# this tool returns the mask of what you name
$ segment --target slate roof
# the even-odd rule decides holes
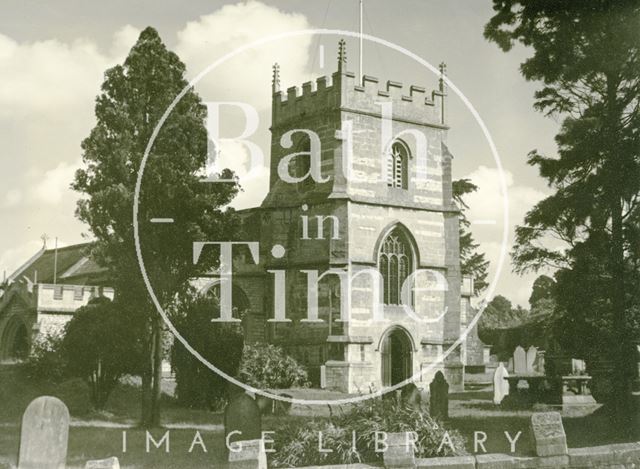
[[[56,249],[49,249],[41,250],[21,267],[10,277],[10,281],[19,281],[26,276],[31,282],[44,283],[54,283],[54,266],[56,266],[56,278],[58,284],[101,284],[105,279],[106,270],[91,259],[90,254],[92,243],[82,243],[57,249],[57,261],[56,257]]]

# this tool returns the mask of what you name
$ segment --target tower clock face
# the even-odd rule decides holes
[[[192,79],[167,108],[149,140],[138,173],[133,209],[136,252],[147,291],[170,332],[203,364],[232,383],[273,399],[304,404],[350,403],[378,396],[413,382],[430,383],[440,371],[454,387],[485,304],[492,296],[506,255],[508,219],[505,179],[496,147],[479,113],[446,73],[446,65],[433,66],[427,60],[391,42],[369,35],[337,30],[303,30],[274,35],[246,45],[218,59]],[[332,400],[285,396],[252,386],[225,372],[174,318],[187,315],[171,290],[187,282],[211,311],[201,326],[218,339],[234,327],[243,334],[245,343],[273,343],[305,365],[315,386],[336,389],[350,396]],[[455,134],[461,114],[474,121],[485,152],[493,158],[473,164],[496,167],[500,172],[501,218],[469,221],[503,226],[499,262],[482,293],[474,292],[473,279],[465,274],[460,263],[460,233],[463,208],[454,199],[453,181],[470,172],[469,155],[453,155],[462,136]],[[207,146],[199,145],[207,157],[184,185],[184,193],[170,193],[163,187],[163,167],[168,157],[171,139],[196,137],[176,134],[174,124],[182,118],[195,89],[206,108]],[[311,55],[304,58],[310,75],[290,77],[286,65],[297,58],[281,55],[279,45],[293,41],[308,44]],[[266,59],[274,64],[263,76],[242,76],[242,61]],[[231,90],[216,88],[216,75],[238,74],[238,86]],[[167,243],[174,247],[170,257],[155,255]],[[178,276],[185,265],[193,267],[188,278]],[[224,206],[198,205],[204,199]],[[195,192],[194,204],[184,205]],[[231,216],[227,204],[237,209]],[[466,169],[456,169],[459,160]]]

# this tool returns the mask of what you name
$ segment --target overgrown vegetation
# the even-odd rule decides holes
[[[280,348],[271,344],[253,344],[245,346],[239,375],[241,381],[254,387],[261,389],[269,388],[274,389],[296,387],[305,387],[309,385],[307,370],[293,358],[289,356]]]
[[[315,465],[344,464],[364,462],[377,463],[382,461],[381,445],[376,452],[376,432],[394,433],[399,432],[413,432],[417,433],[416,445],[418,457],[431,457],[461,455],[465,453],[465,440],[458,431],[446,429],[442,423],[430,417],[426,410],[418,410],[398,404],[394,399],[371,399],[356,405],[347,413],[328,420],[317,420],[305,421],[292,425],[288,423],[275,431],[275,453],[271,454],[271,464],[275,467],[295,467]],[[319,433],[322,437],[322,448],[332,452],[319,452]],[[355,434],[355,448],[352,442]],[[384,438],[378,433],[379,440]]]

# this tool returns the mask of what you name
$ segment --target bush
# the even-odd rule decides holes
[[[245,346],[240,369],[240,381],[259,389],[269,388],[274,389],[297,387],[306,387],[309,385],[307,370],[293,358],[289,356],[279,347],[269,344],[254,344]]]
[[[31,352],[25,364],[25,370],[28,378],[34,380],[55,383],[61,382],[66,377],[66,363],[61,351],[61,346],[63,338],[62,334],[57,334],[37,338],[32,345]]]
[[[242,355],[244,338],[242,328],[238,323],[215,323],[211,322],[218,304],[213,298],[192,298],[180,306],[181,312],[174,319],[174,325],[190,345],[212,364],[228,375],[237,377]],[[181,405],[191,408],[206,408],[214,410],[222,406],[227,396],[227,381],[202,363],[185,348],[180,341],[175,340],[172,348],[171,359],[176,379],[176,398]]]
[[[370,399],[353,407],[350,412],[331,420],[319,420],[305,421],[293,426],[290,422],[275,431],[275,453],[271,453],[272,458],[271,463],[274,467],[294,467],[331,464],[380,463],[384,454],[375,451],[376,432],[394,433],[399,432],[416,432],[417,458],[465,455],[465,440],[458,431],[445,429],[442,424],[429,416],[426,411],[403,406],[392,399]],[[322,432],[322,447],[334,451],[322,453],[318,452],[319,442],[319,432]],[[446,443],[442,444],[445,434],[449,436],[455,451]],[[352,437],[354,431],[356,435],[356,449],[352,449]]]
[[[110,395],[122,376],[137,372],[141,361],[138,344],[138,338],[134,328],[130,323],[130,317],[125,310],[105,297],[98,297],[76,311],[73,317],[66,325],[61,349],[70,375],[84,379],[90,389],[90,400],[95,409],[103,409]]]

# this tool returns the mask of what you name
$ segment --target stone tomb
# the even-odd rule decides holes
[[[66,464],[69,422],[69,413],[65,404],[57,398],[49,396],[41,396],[31,402],[23,415],[20,442],[18,469],[64,469]]]
[[[526,373],[528,374],[535,373],[536,371],[534,367],[537,358],[538,352],[537,348],[533,346],[530,346],[527,351],[526,354]]]

